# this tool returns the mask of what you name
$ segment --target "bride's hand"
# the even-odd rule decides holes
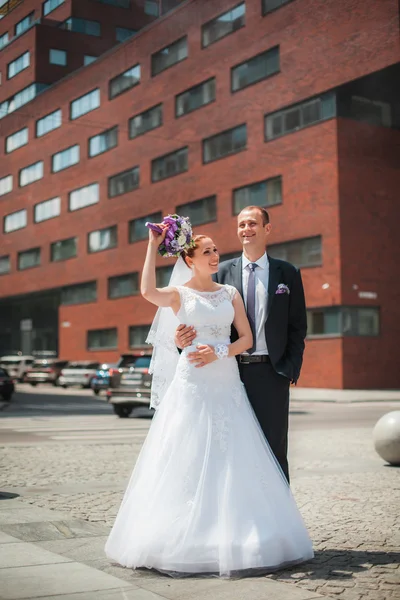
[[[210,345],[197,345],[197,351],[195,352],[188,353],[188,359],[190,363],[195,365],[196,368],[202,367],[213,362],[219,359],[215,353],[214,347]]]
[[[151,229],[149,229],[149,245],[154,246],[152,247],[158,248],[160,245],[164,240],[169,227],[169,225],[168,224],[164,224],[160,223],[162,224],[156,224],[162,229],[163,229],[162,233],[159,233]]]

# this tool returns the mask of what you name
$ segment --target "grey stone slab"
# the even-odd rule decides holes
[[[236,580],[204,579],[194,579],[165,581],[161,580],[158,584],[141,584],[137,582],[137,585],[163,595],[170,600],[215,600],[242,600],[246,599],[257,600],[265,600],[276,597],[280,600],[309,600],[322,598],[322,596],[304,589],[300,589],[291,584],[280,583],[261,577],[257,578]]]
[[[10,507],[9,509],[0,511],[0,529],[3,530],[2,524],[30,523],[35,522],[60,520],[65,518],[65,514],[50,510],[36,507],[24,504],[22,507]]]
[[[69,559],[29,543],[21,542],[16,543],[0,544],[0,569],[12,567],[19,567],[35,565],[41,565],[66,562],[72,562],[72,559]]]
[[[3,600],[14,600],[42,598],[49,596],[61,596],[69,594],[91,592],[105,590],[121,590],[125,588],[133,589],[130,584],[82,564],[74,562],[1,569],[1,593]]]
[[[15,543],[20,542],[22,541],[18,539],[5,533],[0,531],[0,544]]]
[[[154,578],[155,571],[151,579],[146,579],[146,571],[140,570],[135,572],[136,574],[135,584],[145,589],[164,596],[171,600],[182,600],[188,598],[197,598],[197,594],[204,593],[204,597],[212,598],[214,600],[214,596],[219,588],[224,588],[231,583],[229,580],[221,579],[215,577],[207,578],[203,577],[173,578],[162,575],[157,575],[157,578]]]
[[[1,530],[6,533],[24,541],[33,542],[37,542],[53,540],[63,540],[71,538],[80,538],[101,536],[108,533],[108,528],[87,521],[79,520],[73,520],[69,521],[65,520],[53,521],[22,523],[13,523],[6,525],[0,525]]]
[[[97,591],[93,592],[88,592],[73,594],[66,594],[54,596],[46,596],[45,600],[166,600],[165,597],[158,595],[146,590],[135,587],[131,589],[115,590],[109,590],[101,592]]]
[[[37,542],[37,545],[51,552],[54,552],[70,558],[76,561],[85,563],[99,559],[105,559],[104,547],[108,536],[96,537],[76,538],[50,541]]]
[[[0,512],[7,510],[7,511],[11,509],[12,508],[26,508],[26,505],[22,503],[19,499],[1,499],[1,496],[0,498]],[[11,492],[11,489],[2,487],[2,491],[9,492]],[[18,493],[17,490],[16,493]]]
[[[121,566],[111,562],[105,555],[103,558],[87,561],[80,561],[94,568],[123,580],[142,587],[142,581],[149,582],[157,582],[162,576],[158,573],[154,571],[144,570],[137,570],[121,567]]]

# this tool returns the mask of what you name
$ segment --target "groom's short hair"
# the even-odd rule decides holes
[[[250,210],[257,210],[261,213],[263,221],[263,226],[267,225],[270,221],[269,219],[269,215],[266,209],[260,206],[250,205],[252,206],[247,206],[240,211],[242,212]]]

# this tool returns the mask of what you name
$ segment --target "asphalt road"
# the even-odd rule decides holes
[[[106,443],[119,443],[130,440],[133,431],[145,433],[149,428],[152,412],[144,408],[136,408],[129,419],[121,419],[115,416],[111,407],[106,401],[104,396],[96,397],[91,391],[71,388],[66,390],[44,385],[33,388],[27,385],[19,385],[10,405],[4,405],[0,413],[0,444],[16,444],[58,441],[73,442],[98,443],[100,439]],[[380,417],[385,413],[399,408],[399,403],[381,402],[347,403],[292,401],[290,413],[290,431],[325,430],[359,428],[372,428]]]

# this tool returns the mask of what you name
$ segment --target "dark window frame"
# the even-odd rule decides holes
[[[158,50],[150,55],[150,63],[151,67],[150,71],[151,73],[151,77],[155,77],[176,65],[188,59],[189,55],[189,50],[188,37],[187,33],[176,40]],[[165,50],[185,39],[186,40],[187,56],[171,64],[156,72],[154,72],[153,57],[161,53]]]
[[[92,280],[74,284],[68,285],[61,287],[61,306],[69,306],[83,304],[89,304],[98,302],[98,298],[97,296],[98,292],[97,285],[97,280]],[[74,289],[82,288],[85,286],[94,285],[96,298],[87,300],[81,300],[77,302],[71,302],[67,303],[63,302],[63,297],[62,297],[64,290],[73,288]]]
[[[237,216],[241,211],[235,213],[235,193],[243,189],[262,184],[267,184],[267,188],[269,183],[275,181],[280,180],[281,190],[281,201],[277,203],[260,205],[260,207],[269,208],[276,206],[279,206],[283,204],[283,175],[277,175],[271,177],[246,184],[232,189],[232,199],[231,197],[232,215]]]
[[[129,348],[131,349],[147,347],[147,345],[145,341],[141,344],[139,345],[135,345],[131,344],[131,331],[134,329],[142,329],[146,328],[147,330],[145,337],[147,338],[149,332],[151,327],[151,324],[135,324],[137,325],[132,325],[128,326],[128,338]]]
[[[140,294],[140,280],[138,271],[131,271],[133,272],[124,273],[119,275],[115,275],[108,277],[107,282],[107,298],[110,300],[117,300],[122,298],[126,298],[136,296]],[[111,287],[112,281],[129,277],[131,276],[135,284],[136,282],[136,290],[132,293],[124,294],[116,296],[111,295]]]
[[[118,147],[119,139],[119,127],[120,126],[116,125],[114,126],[109,128],[95,135],[88,138],[87,147],[87,155],[89,159],[94,158],[103,154],[117,147]],[[90,149],[90,144],[91,140],[97,137],[99,137],[110,132],[116,130],[116,140],[114,145],[108,147],[104,150],[95,154],[91,154]]]
[[[226,129],[206,138],[202,139],[202,164],[204,165],[212,163],[218,160],[224,159],[244,151],[247,150],[248,143],[248,139],[247,122],[245,122],[230,128]],[[239,149],[231,151],[221,156],[216,157],[211,160],[205,161],[205,143],[216,138],[232,131],[241,127],[246,127],[246,145]]]
[[[111,100],[132,89],[137,86],[141,83],[141,63],[136,64],[115,76],[108,81],[108,99]],[[126,73],[137,67],[139,67],[140,71],[140,76],[139,80],[135,83],[131,84],[127,87],[115,94],[112,94],[112,90],[111,90],[113,82],[123,77]]]
[[[163,103],[159,103],[149,108],[134,115],[128,119],[128,140],[134,140],[143,135],[158,128],[163,126],[164,122],[164,110]],[[161,123],[156,126],[149,129],[143,131],[134,136],[131,135],[131,122],[136,118],[144,115],[150,112],[160,107],[161,107]]]
[[[200,33],[201,39],[201,49],[203,50],[209,47],[246,26],[246,12],[247,8],[245,2],[242,1],[235,5],[231,7],[205,23],[202,24]],[[244,19],[245,19],[244,23],[237,28],[235,28],[208,44],[204,46],[203,35],[203,31],[206,26],[211,24],[212,22],[217,20],[223,16],[227,13],[232,11],[244,4],[245,8]]]
[[[309,324],[309,318],[314,314],[319,312],[325,315],[325,311],[335,314],[335,310],[338,321],[338,331],[330,333],[312,333],[310,325],[308,328],[307,339],[313,340],[335,338],[339,338],[343,339],[348,338],[379,338],[382,334],[382,320],[381,322],[382,313],[380,305],[364,305],[356,304],[354,305],[347,304],[343,305],[330,305],[311,307],[307,307],[307,320]],[[343,329],[343,324],[344,312],[348,310],[371,310],[376,311],[378,318],[378,332],[365,334],[357,333],[346,333]]]
[[[9,267],[7,271],[1,271],[0,269],[0,276],[6,275],[10,273],[11,273],[11,256],[10,254],[0,255],[0,261],[6,259],[8,259],[8,267]]]
[[[263,17],[272,13],[280,9],[287,4],[288,4],[294,1],[292,0],[282,0],[282,2],[280,5],[268,10],[267,11],[264,7],[264,0],[261,0],[261,13],[262,17]]]
[[[159,211],[155,211],[146,215],[132,219],[128,223],[128,243],[130,244],[137,243],[145,241],[148,237],[148,233],[144,230],[145,235],[141,238],[137,239],[132,239],[131,232],[133,222],[140,221],[148,220],[152,222],[158,221],[159,223],[162,219],[162,210]]]
[[[212,194],[207,196],[188,202],[181,204],[176,207],[176,212],[179,214],[186,214],[187,207],[194,204],[198,203],[198,206],[202,202],[209,200],[214,200],[215,210],[215,217],[199,222],[193,222],[191,219],[191,224],[195,227],[206,224],[218,221],[218,203],[217,194]]]
[[[41,266],[41,260],[42,258],[41,247],[39,246],[31,248],[30,248],[26,250],[18,251],[17,256],[17,271],[22,271],[29,270],[35,268],[37,268]],[[21,255],[31,252],[35,252],[38,251],[39,261],[39,262],[35,264],[28,267],[21,268],[20,265],[20,261]]]
[[[323,266],[323,235],[314,235],[305,237],[293,239],[275,243],[268,246],[268,252],[270,252],[270,249],[279,246],[284,246],[286,247],[291,246],[295,246],[295,244],[299,244],[307,242],[311,240],[320,240],[320,261],[309,264],[303,263],[299,264],[291,259],[289,261],[296,265],[297,268],[305,269],[306,268],[319,268]],[[271,255],[274,258],[273,252]],[[284,260],[289,260],[285,258]]]
[[[64,261],[73,259],[78,257],[78,237],[76,236],[70,236],[72,237],[61,239],[63,240],[56,240],[55,242],[51,242],[50,245],[50,262],[53,263],[64,262]],[[54,259],[53,250],[55,245],[61,243],[70,241],[71,240],[75,240],[75,254],[67,257],[66,258]]]
[[[69,102],[69,119],[70,121],[74,121],[89,113],[94,111],[100,108],[101,106],[101,92],[100,87],[94,87],[94,88],[83,94],[75,98]],[[72,106],[75,102],[80,100],[86,96],[96,91],[99,91],[99,106],[88,111],[84,113],[82,113],[75,117],[72,117]]]
[[[115,174],[108,177],[107,184],[107,188],[108,198],[114,198],[134,191],[140,188],[140,167],[141,166],[137,165],[131,168]],[[126,175],[133,171],[137,171],[137,182],[138,180],[137,186],[131,188],[120,193],[114,194],[113,195],[110,193],[111,187],[111,180],[121,176]]]
[[[94,254],[98,254],[98,253],[113,249],[118,247],[118,226],[119,225],[115,224],[110,226],[104,227],[100,229],[93,230],[87,233],[87,255]],[[108,246],[105,248],[101,248],[97,250],[90,250],[90,234],[100,232],[107,230],[115,230],[115,242],[112,246]]]
[[[79,165],[81,161],[80,148],[80,144],[73,144],[73,145],[63,149],[51,155],[51,174],[55,174],[66,170],[74,166],[75,166]],[[56,155],[61,154],[76,147],[78,147],[79,151],[78,150],[79,157],[78,161],[70,164],[60,169],[56,170],[54,170],[54,159]]]
[[[87,330],[86,335],[86,347],[87,351],[92,351],[97,352],[95,351],[113,350],[118,349],[118,327],[105,327],[107,328],[95,329]],[[109,331],[116,332],[116,338],[115,345],[109,346],[103,346],[91,347],[89,341],[91,333],[106,332],[104,331]]]
[[[237,93],[250,87],[280,74],[281,73],[280,60],[280,45],[276,43],[276,45],[264,51],[260,52],[256,55],[249,58],[231,67],[230,72],[230,90],[232,94]],[[234,69],[235,69],[269,52],[276,50],[278,50],[279,66],[278,70],[270,74],[264,76],[241,87],[237,89],[233,89],[233,83]]]
[[[26,32],[33,24],[35,20],[34,15],[35,17],[35,10],[33,10],[14,25],[14,36],[19,36]],[[29,26],[19,33],[17,33],[17,27],[23,20],[30,18],[30,22]]]
[[[187,145],[176,150],[155,158],[151,162],[151,183],[157,183],[164,180],[180,175],[189,171],[189,148]],[[153,166],[156,161],[160,160],[165,159],[183,150],[186,150],[186,156],[187,164],[186,169],[176,172],[171,175],[167,175],[158,179],[154,179],[153,174]]]
[[[203,81],[175,95],[175,119],[181,118],[193,112],[211,104],[216,101],[216,80],[216,76],[213,76]],[[191,109],[179,115],[177,113],[178,98],[183,95],[188,93],[212,81],[215,81],[214,95],[214,99],[197,107]]]

